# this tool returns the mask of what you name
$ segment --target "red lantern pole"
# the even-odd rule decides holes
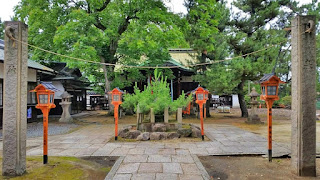
[[[200,102],[199,104],[200,114],[201,128],[202,141],[204,141],[204,132],[203,117],[203,103]]]
[[[115,125],[115,140],[117,140],[118,134],[118,109],[119,105],[117,104],[115,104],[114,107],[114,111]]]
[[[268,156],[269,162],[272,162],[272,107],[274,100],[272,99],[267,99],[266,101],[268,112],[267,119],[268,117]]]
[[[44,107],[42,108],[41,108],[43,115],[43,164],[47,164],[48,160],[48,117],[49,111],[48,107]]]

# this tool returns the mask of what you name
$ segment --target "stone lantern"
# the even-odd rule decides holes
[[[62,101],[59,104],[62,106],[63,112],[60,119],[59,118],[59,122],[71,122],[72,120],[72,118],[69,111],[69,108],[71,104],[71,97],[73,97],[73,96],[69,94],[69,93],[65,91],[61,96],[62,97]]]
[[[251,103],[250,101],[251,107],[251,111],[249,115],[248,120],[247,119],[246,123],[253,124],[262,124],[261,120],[260,122],[260,117],[258,116],[256,112],[258,104],[259,104],[257,100],[257,97],[261,95],[257,93],[255,88],[253,86],[251,93],[249,95],[251,99]]]

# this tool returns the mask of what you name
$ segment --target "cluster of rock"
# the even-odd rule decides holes
[[[155,140],[176,139],[182,137],[190,137],[201,138],[201,133],[200,128],[191,124],[185,128],[178,128],[176,132],[165,132],[167,131],[167,127],[165,124],[157,123],[152,126],[152,132],[142,132],[138,130],[133,129],[133,128],[134,127],[130,126],[125,127],[120,130],[118,135],[123,138],[128,139],[135,139],[139,141]]]

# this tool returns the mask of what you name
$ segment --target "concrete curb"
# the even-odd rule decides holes
[[[194,160],[194,161],[201,173],[202,177],[206,180],[210,180],[210,176],[209,175],[202,164],[199,159],[196,155],[191,155]]]
[[[105,178],[105,180],[112,180],[121,164],[125,157],[124,156],[120,156],[113,166],[110,171]]]

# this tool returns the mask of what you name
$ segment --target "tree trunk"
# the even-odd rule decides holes
[[[210,104],[211,98],[211,94],[207,95],[209,96],[207,101],[206,102],[206,117],[211,117],[210,112]]]
[[[113,110],[113,105],[111,103],[111,99],[109,94],[108,93],[110,90],[110,83],[108,79],[108,73],[106,65],[102,65],[103,73],[104,71],[105,85],[105,95],[108,95],[108,102],[109,112],[110,114]],[[105,58],[101,56],[100,57],[101,63],[105,63]]]
[[[238,96],[241,112],[241,117],[243,117],[247,118],[248,116],[248,112],[245,101],[244,94],[243,90],[244,84],[245,81],[241,81],[239,85],[238,86]]]

